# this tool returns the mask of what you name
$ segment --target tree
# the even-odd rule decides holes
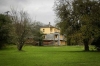
[[[24,44],[27,38],[28,33],[29,31],[29,27],[30,25],[29,24],[30,20],[27,13],[25,11],[21,10],[22,11],[17,11],[13,9],[12,9],[11,13],[13,24],[15,29],[17,44],[16,42],[18,50],[21,51]]]
[[[36,21],[32,23],[31,26],[31,33],[33,36],[33,40],[39,43],[37,44],[40,46],[42,46],[43,40],[43,34],[40,30],[40,26],[41,28],[44,24],[38,21]]]
[[[80,27],[80,24],[78,22],[79,20],[78,19],[79,17],[80,16],[75,13],[74,12],[72,6],[72,2],[70,2],[66,0],[56,0],[55,5],[55,11],[57,18],[58,16],[59,22],[57,24],[59,28],[60,26],[61,32],[61,33],[65,35],[67,39],[67,44],[69,45],[73,44],[71,43],[72,37],[74,37],[74,35],[76,32],[77,34]],[[76,42],[78,39],[75,40],[75,41]]]
[[[10,38],[10,33],[12,25],[12,22],[9,16],[8,15],[0,14],[0,49],[6,45],[4,44],[7,44]]]
[[[84,47],[85,51],[89,51],[89,46],[88,46],[90,42],[91,39],[98,39],[96,38],[100,37],[100,22],[99,24],[100,20],[100,1],[88,0],[74,0],[70,2],[66,0],[56,0],[55,6],[56,4],[55,10],[57,17],[60,18],[60,22],[59,22],[56,24],[60,27],[63,34],[66,34],[69,45],[71,43],[71,39],[74,38],[75,38],[75,42],[78,43],[76,42],[77,40],[76,35],[77,35],[82,38],[84,45]]]
[[[99,28],[100,24],[99,22],[100,20],[100,1],[96,1],[92,0],[94,1],[88,0],[83,1],[81,0],[82,1],[77,0],[75,1],[74,1],[73,5],[74,3],[74,7],[75,9],[73,10],[78,11],[76,13],[80,15],[80,19],[78,20],[80,20],[82,25],[80,29],[81,29],[81,34],[82,32],[84,46],[86,51],[90,50],[89,49],[89,45],[88,47],[89,44],[89,42],[91,39],[95,39],[94,40],[98,38],[99,36],[100,38],[100,26]]]

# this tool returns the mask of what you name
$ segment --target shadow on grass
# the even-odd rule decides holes
[[[10,51],[21,52],[27,52],[24,50],[20,50],[20,51],[16,48],[18,47],[9,46],[11,47],[4,47],[1,49],[0,50],[1,51]]]
[[[70,52],[74,53],[72,52],[76,53],[74,52],[78,53],[80,53],[84,52],[82,53],[87,52],[100,52],[100,51],[86,51],[82,50],[84,51],[57,51],[58,52]],[[56,51],[55,51],[55,52],[56,52]]]

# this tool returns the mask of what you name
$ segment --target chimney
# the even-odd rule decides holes
[[[50,26],[50,21],[49,23],[49,28]]]

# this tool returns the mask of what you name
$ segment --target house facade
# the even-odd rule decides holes
[[[40,28],[40,31],[42,31],[44,35],[42,36],[44,37],[43,44],[46,45],[66,45],[66,41],[63,35],[60,34],[60,30],[51,25],[50,26],[50,21],[49,24],[44,26]]]

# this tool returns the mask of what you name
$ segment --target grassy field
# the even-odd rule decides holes
[[[83,52],[83,47],[81,46],[63,46],[59,47],[61,46],[49,47],[44,47],[28,46],[24,46],[23,49],[25,51],[19,51],[21,52],[17,51],[17,50],[15,46],[11,46],[3,50],[0,50],[0,66],[100,66],[100,52]]]

